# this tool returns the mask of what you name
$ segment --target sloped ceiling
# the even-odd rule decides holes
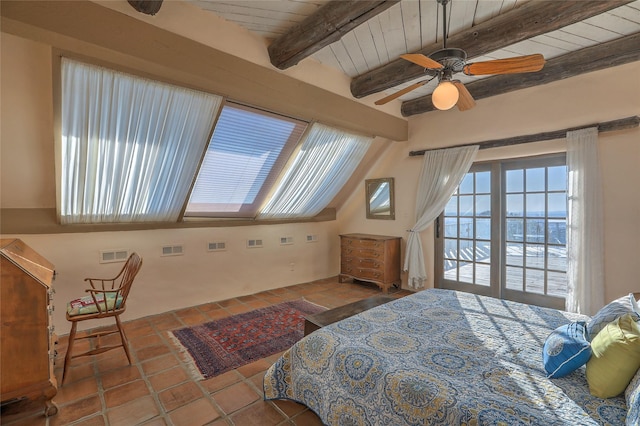
[[[260,35],[270,47],[271,62],[282,70],[309,56],[326,65],[339,70],[352,79],[351,90],[354,97],[375,96],[384,97],[425,78],[423,68],[398,58],[405,53],[431,53],[442,46],[442,5],[435,0],[189,0],[195,5]],[[467,50],[469,63],[539,53],[544,54],[547,64],[543,73],[484,77],[457,75],[476,99],[490,96],[640,59],[640,0],[591,1],[503,0],[451,0],[447,6],[448,46]],[[430,96],[437,84],[437,79],[400,97],[403,115],[408,116],[432,110]],[[303,38],[307,38],[304,52],[288,62],[277,57],[278,51],[297,48]]]

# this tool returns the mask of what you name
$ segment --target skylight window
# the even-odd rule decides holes
[[[253,217],[306,129],[307,123],[279,115],[232,103],[227,103],[222,110],[207,150],[184,216],[235,217]]]

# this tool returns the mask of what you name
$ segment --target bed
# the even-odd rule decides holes
[[[549,380],[542,363],[542,348],[548,335],[559,326],[588,318],[581,315],[449,290],[431,289],[410,295],[325,327],[300,340],[271,366],[264,378],[265,399],[290,399],[309,406],[326,425],[496,425],[624,425],[627,414],[625,395],[602,400],[590,394],[583,367],[565,377]]]

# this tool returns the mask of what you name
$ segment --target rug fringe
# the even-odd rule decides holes
[[[187,349],[171,331],[167,331],[168,335],[171,341],[176,345],[181,357],[183,362],[187,365],[187,369],[194,380],[198,381],[201,380],[205,380],[204,376],[197,367],[195,361]]]

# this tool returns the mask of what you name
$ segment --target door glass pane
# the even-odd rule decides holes
[[[524,188],[523,184],[524,180],[523,181],[524,171],[522,170],[508,170],[506,173],[506,193],[518,192],[522,192]]]
[[[449,201],[446,206],[445,209],[445,215],[448,216],[454,216],[458,214],[458,207],[457,205],[458,201],[458,197],[454,195]]]
[[[548,167],[548,191],[562,191],[567,189],[567,170],[566,166],[559,166],[555,167]]]
[[[509,218],[506,222],[506,241],[524,241],[524,219],[513,219]]]
[[[479,219],[475,219],[476,225],[476,238],[478,239],[489,240],[491,237],[491,219],[483,219],[477,218]]]
[[[534,168],[526,170],[526,192],[545,191],[545,168]]]
[[[506,211],[507,217],[520,217],[524,216],[524,199],[522,194],[510,194],[506,196]]]
[[[522,268],[507,266],[506,269],[506,288],[508,289],[522,291],[524,290],[523,281],[523,270]]]
[[[459,276],[458,280],[461,282],[474,283],[473,275],[474,269],[473,263],[465,262],[460,262],[459,272]]]
[[[566,217],[567,213],[567,196],[565,192],[559,193],[548,193],[548,217]]]
[[[472,195],[467,195],[465,196],[460,196],[460,216],[473,216],[474,210],[474,196]]]
[[[566,220],[549,219],[548,222],[547,237],[550,244],[566,244]]]
[[[527,227],[526,236],[526,241],[531,242],[544,243],[545,239],[545,219],[526,219],[526,229]]]
[[[488,172],[480,172],[476,173],[476,194],[483,193],[488,195],[491,191],[491,172],[487,171]]]
[[[444,232],[445,237],[457,238],[458,234],[458,218],[456,217],[445,217],[444,221],[445,225]]]
[[[545,293],[544,284],[545,283],[544,276],[544,270],[526,269],[526,291],[534,293],[543,294]]]
[[[550,270],[567,272],[567,251],[566,246],[549,246],[547,252],[547,268]]]
[[[517,243],[506,243],[506,264],[509,265],[519,266],[523,266],[523,261],[524,245]]]
[[[548,285],[548,294],[552,296],[565,297],[567,292],[567,277],[566,273],[560,272],[555,272],[551,271],[547,273]]]
[[[476,246],[475,253],[475,262],[482,262],[489,263],[490,261],[491,250],[491,246],[490,242],[486,241],[477,241],[475,245]]]
[[[458,256],[457,241],[456,239],[445,239],[444,243],[444,257],[448,259],[457,259]]]
[[[527,267],[544,268],[545,260],[545,246],[542,244],[527,244],[526,247],[526,259],[525,259]]]
[[[448,280],[454,281],[458,281],[457,274],[457,270],[458,262],[453,260],[447,260],[444,266],[445,266],[444,271],[444,278]]]
[[[476,195],[476,215],[478,216],[491,217],[491,199],[490,195]]]
[[[472,218],[460,218],[460,238],[468,238],[470,239],[474,237],[474,219]]]
[[[534,194],[526,194],[526,212],[527,217],[544,217],[546,209],[545,206],[545,193],[538,193]]]
[[[460,250],[458,259],[462,260],[473,260],[473,241],[469,240],[461,240],[459,241],[460,245]]]
[[[467,173],[460,184],[459,188],[458,190],[459,194],[473,194],[474,190],[473,174],[471,173]]]
[[[476,280],[475,284],[484,286],[489,287],[491,283],[490,276],[491,269],[489,264],[476,264]]]

